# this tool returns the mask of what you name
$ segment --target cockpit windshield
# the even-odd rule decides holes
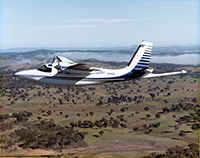
[[[53,69],[46,66],[47,65],[42,65],[42,66],[37,69],[37,70],[45,72],[51,72],[52,70]]]

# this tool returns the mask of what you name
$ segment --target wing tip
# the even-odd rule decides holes
[[[188,72],[185,70],[183,70],[182,69],[181,74],[186,73]]]

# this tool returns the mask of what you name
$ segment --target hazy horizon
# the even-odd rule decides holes
[[[95,50],[103,50],[108,49],[112,50],[116,50],[120,49],[118,50],[125,49],[123,50],[132,49],[130,48],[134,49],[139,45],[131,45],[127,47],[123,46],[125,47],[108,47],[110,46],[106,47],[77,47],[79,46],[75,47],[16,47],[4,49],[0,49],[0,53],[5,53],[11,51],[14,53],[30,51],[39,50],[43,49],[46,50],[58,50],[62,51],[73,50],[88,50],[86,49]],[[184,47],[195,47],[199,48],[200,46],[200,45],[196,44],[188,44],[184,45],[155,45],[154,44],[153,49],[158,48],[163,49],[161,48],[166,48],[181,47],[179,48]]]

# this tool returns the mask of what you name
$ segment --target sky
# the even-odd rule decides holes
[[[199,0],[144,0],[61,0],[0,0],[0,45],[1,49],[5,49],[17,47],[100,47],[128,47],[132,45],[137,45],[143,40],[153,42],[155,46],[185,45],[192,44],[199,44]]]

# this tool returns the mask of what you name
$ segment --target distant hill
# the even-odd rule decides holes
[[[9,52],[1,52],[0,55],[0,59],[3,60],[17,60],[16,63],[28,63],[26,62],[33,63],[51,61],[52,61],[53,56],[57,55],[66,57],[74,61],[80,60],[91,59],[91,58],[104,61],[127,61],[131,58],[135,51],[136,51],[137,47],[136,45],[132,45],[132,46],[124,48],[122,47],[108,48],[73,48],[59,48],[41,49],[33,50],[37,48],[18,48],[17,48],[5,50],[3,51],[11,51]],[[186,54],[196,54],[197,58],[195,57],[196,60],[200,54],[200,47],[198,46],[173,46],[169,47],[165,46],[167,47],[153,47],[152,56],[176,56]],[[185,58],[181,58],[183,62],[184,64]],[[29,50],[30,49],[30,51],[26,51],[24,50]],[[186,55],[189,56],[191,55]]]
[[[8,53],[6,52],[13,53],[20,53],[33,51],[40,50],[57,50],[62,51],[77,50],[83,50],[81,51],[90,50],[120,50],[132,48],[136,48],[137,46],[138,45],[133,45],[129,47],[32,47],[28,48],[24,47],[20,47],[5,49],[0,49],[0,53]]]
[[[0,58],[7,59],[5,58],[9,59],[13,59],[26,58],[33,58],[38,56],[36,55],[42,55],[49,54],[57,52],[58,51],[50,50],[33,50],[35,51],[31,51],[25,52],[15,53],[11,52],[3,53],[0,54]]]
[[[19,47],[7,49],[0,49],[0,53],[23,53],[40,50],[44,50],[59,51],[81,51],[94,51],[92,52],[101,51],[125,51],[130,50],[135,51],[135,50],[137,47],[137,45],[132,45],[128,47],[32,47],[28,48],[24,47]],[[177,54],[194,53],[200,53],[200,46],[196,45],[190,45],[186,46],[154,46],[153,49],[154,53],[159,54],[169,54],[173,53]]]

